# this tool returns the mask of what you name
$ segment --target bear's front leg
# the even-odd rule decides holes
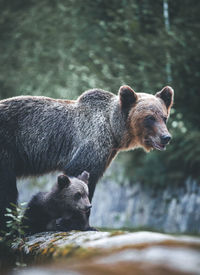
[[[54,219],[50,221],[47,225],[46,230],[49,231],[68,231],[72,230],[70,226],[70,220],[62,217],[59,218],[55,219]]]
[[[12,208],[11,203],[15,204],[16,205],[17,203],[18,193],[16,185],[16,176],[13,169],[8,166],[10,165],[6,165],[6,162],[4,162],[4,165],[0,164],[0,231],[6,229],[6,220],[8,220],[8,218],[6,216],[5,218],[6,208]]]
[[[55,219],[53,219],[47,224],[46,229],[48,231],[63,231],[65,232],[73,230],[88,231],[98,231],[94,228],[89,226],[88,218],[86,214],[87,213],[74,213],[71,217],[67,216],[65,216]]]
[[[48,223],[46,227],[46,231],[57,231],[56,223],[56,219],[51,220],[49,223]]]
[[[86,171],[90,174],[88,188],[89,186],[89,197],[91,203],[93,197],[96,185],[99,179],[103,174],[104,170],[105,171],[108,160],[110,154],[109,150],[103,151],[105,150],[101,150],[100,153],[96,148],[97,145],[93,142],[87,142],[89,143],[83,145],[79,148],[76,151],[70,162],[65,166],[63,170],[66,175],[73,176],[75,177],[79,175],[84,171]],[[100,146],[99,144],[98,147]]]

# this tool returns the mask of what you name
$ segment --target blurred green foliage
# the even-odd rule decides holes
[[[138,92],[146,92],[155,93],[168,83],[175,89],[175,102],[169,125],[174,138],[166,152],[154,152],[148,155],[139,150],[121,155],[121,159],[132,177],[136,180],[159,183],[181,181],[189,176],[200,178],[200,149],[199,145],[200,129],[200,112],[199,81],[200,71],[198,58],[200,54],[200,23],[199,19],[200,1],[190,0],[168,0],[170,29],[168,32],[165,27],[163,13],[163,0],[152,1],[148,0],[109,0],[67,0],[63,1],[51,0],[42,0],[38,1],[30,0],[0,0],[1,15],[0,20],[0,98],[24,94],[43,95],[48,96],[74,99],[85,90],[97,87],[117,93],[120,85],[127,84],[131,86]],[[170,64],[172,80],[167,82],[166,64]]]

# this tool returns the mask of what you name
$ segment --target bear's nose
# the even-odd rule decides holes
[[[162,135],[161,138],[161,143],[164,145],[168,144],[171,139],[171,136],[169,135]]]
[[[87,211],[88,210],[92,208],[92,207],[91,203],[90,205],[86,206]]]

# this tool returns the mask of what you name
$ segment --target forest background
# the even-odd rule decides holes
[[[166,85],[171,85],[175,91],[175,102],[169,122],[169,128],[173,136],[172,141],[165,152],[154,152],[147,154],[142,150],[120,154],[118,159],[126,169],[126,177],[131,179],[131,182],[139,182],[151,184],[167,184],[183,182],[188,177],[198,180],[200,176],[200,94],[199,86],[200,74],[200,22],[199,17],[200,1],[190,0],[159,0],[155,1],[149,0],[94,0],[68,0],[64,1],[48,0],[35,1],[31,0],[0,0],[0,99],[20,95],[40,95],[58,98],[76,99],[85,90],[96,87],[116,93],[121,85],[128,84],[137,92],[155,93]]]

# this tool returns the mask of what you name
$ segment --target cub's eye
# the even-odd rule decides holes
[[[81,194],[82,193],[78,192],[74,195],[74,199],[77,200],[79,200],[81,198]]]

